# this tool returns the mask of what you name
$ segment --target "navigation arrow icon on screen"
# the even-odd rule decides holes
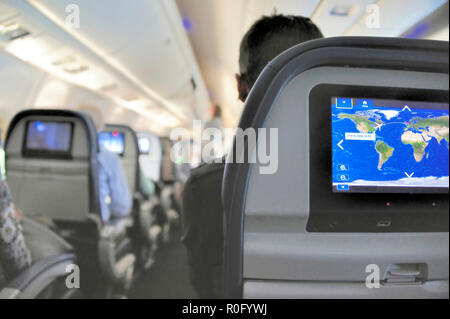
[[[402,110],[403,111],[407,110],[411,112],[411,110],[407,104]]]
[[[404,171],[405,175],[409,178],[412,178],[414,174],[414,172],[410,174],[409,174],[405,172]]]
[[[342,140],[336,145],[343,150],[344,150],[344,149],[341,144],[342,144],[344,140]]]

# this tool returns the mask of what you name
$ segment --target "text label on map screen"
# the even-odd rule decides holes
[[[449,182],[449,104],[439,103],[357,98],[333,97],[331,102],[332,120],[332,183],[334,192],[448,192]]]

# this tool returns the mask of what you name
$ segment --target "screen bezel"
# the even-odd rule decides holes
[[[22,146],[22,156],[25,158],[34,158],[55,159],[59,159],[68,160],[72,159],[73,136],[74,134],[74,123],[70,121],[59,121],[41,120],[38,119],[34,120],[30,120],[26,121],[25,126],[25,131],[24,138]],[[33,149],[28,148],[27,145],[29,134],[29,128],[32,123],[38,122],[47,123],[64,124],[68,124],[70,128],[70,132],[69,145],[68,150],[64,151],[55,150]]]
[[[114,152],[106,148],[104,149],[106,150],[121,157],[123,157],[125,152],[126,143],[125,138],[126,140],[126,136],[125,132],[116,130],[112,131],[102,131],[98,133],[98,140],[100,136],[100,134],[105,133],[111,134],[112,135],[115,131],[123,137],[123,149],[121,153]],[[99,147],[103,147],[100,145],[100,141],[99,143]]]
[[[311,232],[425,232],[448,231],[448,201],[449,197],[448,193],[442,194],[428,193],[369,193],[333,192],[332,169],[332,139],[331,98],[336,97],[348,97],[399,100],[422,102],[429,102],[448,103],[449,98],[448,91],[401,88],[346,85],[322,84],[312,88],[309,98],[310,174],[310,217],[308,221],[307,230]],[[320,130],[326,134],[314,134]]]

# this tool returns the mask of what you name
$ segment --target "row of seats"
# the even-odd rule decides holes
[[[104,222],[101,217],[99,186],[99,165],[97,155],[100,149],[98,134],[91,118],[86,114],[65,110],[26,110],[16,115],[10,125],[5,143],[7,176],[14,202],[24,213],[24,226],[25,238],[35,261],[32,267],[1,290],[0,296],[4,298],[36,298],[53,285],[58,285],[58,295],[52,297],[74,297],[75,292],[85,297],[110,297],[124,294],[134,280],[153,264],[155,253],[163,240],[168,238],[171,224],[177,220],[176,216],[167,217],[166,209],[160,200],[161,189],[171,188],[171,181],[155,180],[156,189],[153,194],[145,193],[141,186],[142,179],[155,177],[141,171],[141,165],[150,154],[140,151],[138,135],[130,128],[122,125],[106,125],[103,132],[123,135],[123,143],[120,158],[133,199],[133,207],[131,217],[117,218]],[[34,131],[29,127],[34,124],[39,132],[39,124],[60,123],[69,127],[69,144],[64,147],[61,132],[52,142],[57,149],[50,152],[36,150],[29,137]],[[64,279],[68,275],[66,267],[73,264],[79,266],[82,290],[64,289]],[[151,144],[157,150],[153,153],[157,167],[149,170],[160,170],[162,152],[157,152],[158,138],[148,133],[139,137],[152,138]]]

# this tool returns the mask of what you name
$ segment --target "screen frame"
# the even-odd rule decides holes
[[[55,121],[48,120],[30,119],[25,122],[25,131],[24,138],[22,146],[22,156],[25,158],[33,158],[40,159],[38,158],[49,159],[55,159],[68,160],[72,159],[72,153],[74,134],[74,123],[70,121],[64,120],[53,120]],[[64,124],[69,124],[70,129],[70,133],[69,144],[68,150],[64,151],[54,150],[45,150],[41,149],[39,150],[27,148],[27,144],[29,135],[29,126],[35,122],[49,123]]]
[[[121,157],[123,157],[125,153],[126,147],[126,136],[125,132],[117,130],[110,131],[106,130],[107,131],[102,131],[98,133],[98,141],[101,133],[107,133],[111,135],[115,132],[116,132],[122,136],[123,140],[123,149],[121,153],[114,152],[106,148],[104,148],[108,151]],[[99,140],[98,142],[101,149],[102,147]]]
[[[449,218],[448,209],[449,197],[448,193],[371,193],[333,192],[332,167],[332,125],[331,98],[336,97],[345,97],[383,99],[422,102],[448,103],[449,98],[448,91],[403,88],[326,84],[320,84],[311,90],[309,98],[309,122],[310,190],[310,214],[306,231],[314,232],[449,232]],[[325,134],[313,134],[320,128]]]

